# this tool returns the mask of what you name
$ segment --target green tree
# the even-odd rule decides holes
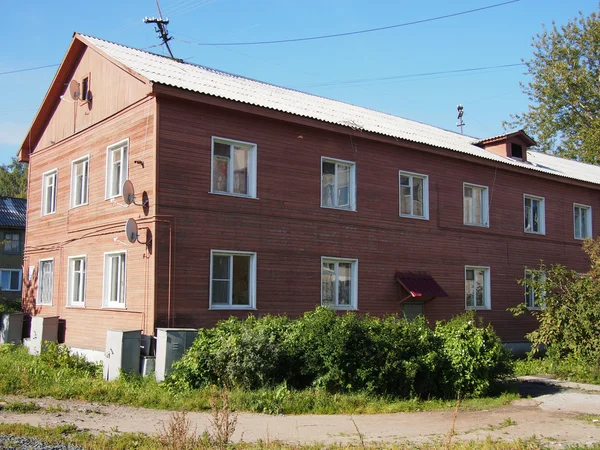
[[[0,166],[0,196],[10,197],[25,198],[27,197],[27,183],[28,165],[25,163],[20,163],[14,156],[10,164]]]
[[[582,13],[560,28],[553,22],[551,30],[544,27],[542,32],[534,36],[532,41],[533,57],[525,63],[531,81],[521,85],[530,102],[527,112],[511,116],[513,120],[504,123],[505,128],[523,128],[538,142],[539,150],[546,152],[555,152],[560,156],[594,164],[600,164],[600,21],[597,12],[585,17]]]

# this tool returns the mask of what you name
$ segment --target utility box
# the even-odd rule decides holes
[[[140,365],[141,330],[116,330],[108,329],[107,334],[103,368],[103,379],[111,381],[119,377],[121,372],[134,373],[139,373]]]
[[[156,357],[155,372],[157,381],[161,383],[170,372],[172,364],[183,356],[185,352],[193,343],[198,333],[198,329],[168,328],[157,328]]]
[[[14,312],[10,313],[6,313],[2,315],[2,319],[0,325],[0,344],[5,344],[9,343],[16,344],[21,342],[23,323],[23,318],[24,314],[21,312]]]
[[[141,373],[143,377],[154,376],[155,372],[155,357],[153,356],[141,356],[140,373]]]
[[[31,329],[29,343],[29,353],[33,355],[40,355],[42,349],[43,341],[56,342],[58,335],[59,317],[57,316],[44,317],[40,316],[33,316],[31,320]]]

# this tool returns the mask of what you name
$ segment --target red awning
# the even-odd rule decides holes
[[[396,279],[400,284],[413,298],[418,297],[430,298],[437,297],[447,297],[448,295],[439,284],[435,281],[431,275],[414,273],[396,273]]]

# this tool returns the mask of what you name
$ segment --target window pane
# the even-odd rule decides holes
[[[537,200],[533,200],[531,201],[532,207],[532,229],[535,233],[540,231],[539,214],[539,210],[540,202]]]
[[[113,162],[112,167],[111,182],[111,195],[118,195],[121,191],[122,180],[121,179],[121,167],[122,163],[121,159],[122,149],[113,150],[112,154]]]
[[[479,225],[483,224],[483,200],[482,189],[478,188],[473,188],[473,223]]]
[[[233,255],[233,278],[232,301],[232,305],[249,305],[250,303],[249,291],[250,269],[250,255]]]
[[[532,213],[531,208],[531,199],[527,198],[525,198],[525,230],[528,231],[532,231],[531,217]]]
[[[5,290],[9,289],[10,283],[10,272],[8,271],[1,271],[0,280],[0,289]]]
[[[580,213],[580,208],[575,206],[574,211],[574,216],[575,236],[581,239],[582,235]]]
[[[10,274],[11,278],[10,279],[10,284],[9,288],[12,290],[19,290],[20,286],[19,287],[20,272],[18,271],[11,271]]]
[[[484,270],[475,270],[475,279],[476,291],[475,289],[476,306],[485,306],[484,291]]]
[[[109,257],[110,275],[109,298],[109,302],[118,302],[119,298],[119,287],[120,283],[119,276],[119,255],[114,255]]]
[[[335,303],[334,299],[335,295],[335,263],[324,262],[322,268],[322,275],[321,279],[322,289],[322,305],[334,305]]]
[[[337,165],[338,170],[337,175],[338,190],[337,197],[337,206],[348,206],[350,202],[349,196],[350,178],[350,167],[345,165]]]
[[[411,194],[411,190],[410,186],[401,185],[401,214],[409,215],[412,214],[412,210],[411,205],[412,205]]]
[[[474,306],[474,281],[475,280],[466,278],[468,279],[465,281],[465,285],[466,303],[468,307],[470,307]]]
[[[214,155],[216,156],[220,156],[225,157],[229,159],[230,157],[230,145],[216,142],[214,144]]]
[[[463,210],[464,216],[464,223],[469,224],[473,224],[472,207],[473,202],[471,188],[465,187],[465,193],[463,206],[464,212]],[[467,195],[467,190],[469,190],[470,195]]]
[[[72,302],[75,303],[79,303],[81,302],[80,293],[81,275],[79,272],[75,271],[72,276],[73,276],[73,280],[71,290],[72,288]]]
[[[336,206],[334,202],[335,178],[335,164],[333,163],[324,161],[322,165],[322,206]]]
[[[229,296],[229,280],[213,280],[212,285],[212,296],[211,303],[215,305],[227,305]]]
[[[346,306],[351,304],[351,276],[352,272],[350,263],[338,263],[338,275],[339,279],[338,290],[338,304],[341,305],[346,305]]]
[[[249,149],[241,147],[234,147],[234,180],[233,193],[248,194],[248,189],[247,183],[248,175],[249,153]]]
[[[229,256],[225,255],[213,255],[213,280],[229,280]]]

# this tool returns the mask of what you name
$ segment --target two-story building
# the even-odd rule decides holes
[[[22,285],[22,277],[23,255],[27,203],[26,199],[9,197],[0,197],[0,294],[4,299],[13,300],[21,297]]]
[[[473,309],[508,342],[521,342],[536,323],[531,316],[514,317],[507,309],[525,301],[534,309],[535,300],[517,281],[542,260],[584,271],[588,265],[580,244],[600,227],[594,212],[599,210],[600,168],[527,150],[534,142],[522,131],[481,140],[383,113],[179,61],[86,36],[76,34],[21,147],[20,160],[29,162],[29,194],[25,256],[26,273],[35,287],[27,292],[42,315],[59,315],[66,323],[66,344],[98,354],[104,347],[107,328],[138,329],[151,336],[157,327],[205,327],[231,315],[278,313],[297,315],[318,305],[379,315],[391,313],[424,314],[431,322]]]

